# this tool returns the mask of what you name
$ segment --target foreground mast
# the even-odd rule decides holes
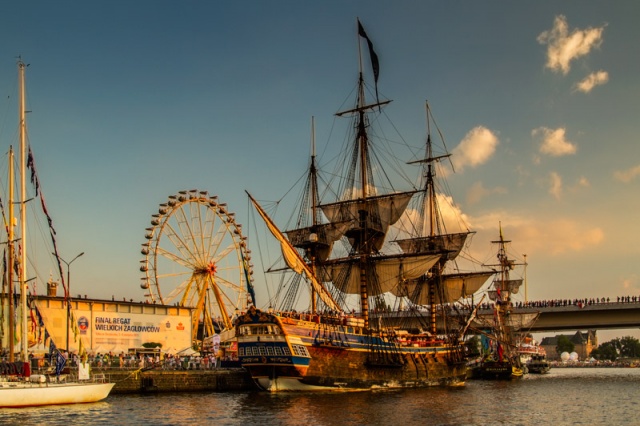
[[[26,245],[27,241],[26,228],[26,202],[27,198],[26,189],[26,166],[27,162],[26,143],[26,117],[25,94],[25,63],[20,60],[18,61],[19,75],[20,97],[19,109],[20,153],[20,186],[21,190],[20,209],[21,217],[20,221],[21,227],[20,273],[19,280],[20,284],[21,300],[21,361],[28,362],[27,306],[27,289],[26,278],[27,268],[26,253],[27,249]]]
[[[100,401],[108,396],[115,383],[108,383],[103,380],[91,380],[88,363],[81,362],[78,368],[78,381],[62,380],[60,376],[66,361],[65,357],[56,350],[52,361],[55,366],[55,376],[32,375],[28,355],[27,287],[26,226],[26,180],[27,154],[26,144],[25,71],[26,65],[19,58],[18,65],[20,99],[19,103],[20,167],[20,214],[21,220],[19,281],[20,285],[20,317],[21,335],[20,339],[21,353],[19,362],[13,361],[13,333],[9,336],[10,361],[4,365],[0,375],[0,382],[6,382],[5,386],[0,386],[0,408],[21,407],[85,403]],[[13,209],[9,207],[9,270],[13,271],[14,260]],[[9,194],[10,204],[13,204],[13,177],[9,177]],[[9,272],[10,290],[10,306],[13,306],[13,293],[11,285],[13,279],[12,272]],[[13,173],[13,150],[9,149],[10,173]],[[13,331],[13,312],[11,312],[10,325]]]

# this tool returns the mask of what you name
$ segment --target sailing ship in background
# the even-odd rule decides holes
[[[526,262],[520,265],[508,255],[507,246],[510,242],[504,239],[501,224],[499,239],[492,242],[498,246],[497,256],[498,264],[493,266],[498,268],[489,293],[490,300],[494,302],[492,307],[493,315],[478,317],[484,322],[484,326],[480,332],[482,336],[483,355],[480,361],[472,365],[470,374],[471,378],[490,379],[509,379],[522,377],[528,370],[521,357],[520,349],[529,329],[538,318],[540,312],[513,312],[513,295],[517,294],[523,282],[523,278],[516,278],[512,276],[512,272],[516,266],[526,266]]]
[[[467,377],[463,337],[467,325],[450,320],[446,304],[473,293],[495,272],[487,270],[476,273],[446,273],[465,246],[469,231],[448,234],[444,227],[435,189],[435,165],[450,154],[435,157],[429,134],[425,158],[413,162],[421,165],[420,184],[409,183],[410,190],[396,191],[380,161],[382,157],[392,157],[390,149],[381,157],[371,127],[383,114],[377,114],[390,100],[378,100],[377,81],[379,64],[371,42],[358,20],[358,39],[367,41],[376,87],[376,101],[367,104],[361,59],[355,106],[335,115],[351,117],[353,133],[343,162],[331,176],[345,177],[332,185],[328,182],[323,192],[336,194],[337,201],[321,202],[314,143],[305,186],[292,230],[282,232],[258,201],[249,194],[250,201],[280,245],[287,271],[296,273],[291,281],[284,281],[266,310],[251,308],[236,320],[239,359],[259,386],[269,391],[448,385],[462,385]],[[301,308],[295,304],[301,299],[298,291],[311,288],[310,297]],[[427,122],[431,118],[427,107]]]
[[[26,169],[31,168],[33,181],[38,192],[38,182],[31,152],[27,155],[26,132],[25,69],[27,65],[19,58],[18,63],[20,95],[19,109],[20,159],[20,201],[16,204],[20,205],[20,237],[15,239],[13,221],[13,185],[13,149],[9,149],[9,179],[8,216],[2,211],[3,218],[10,218],[5,227],[7,235],[7,288],[3,288],[2,304],[0,306],[3,312],[2,319],[8,319],[8,327],[7,351],[9,359],[0,363],[0,408],[11,407],[27,407],[47,405],[95,402],[106,398],[115,384],[106,382],[104,377],[91,379],[88,364],[80,363],[78,369],[78,380],[74,381],[63,369],[67,359],[52,345],[52,363],[55,367],[51,375],[39,374],[31,374],[30,361],[28,357],[29,336],[28,329],[34,318],[28,321],[29,301],[27,278],[26,189]],[[13,286],[14,278],[14,269],[17,273],[20,296],[19,308],[20,316],[20,361],[15,360],[14,338],[16,310]],[[51,218],[46,215],[51,228]],[[5,307],[9,315],[4,315]],[[44,202],[40,193],[43,208]]]

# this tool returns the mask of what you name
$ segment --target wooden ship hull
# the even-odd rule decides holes
[[[272,391],[299,390],[360,389],[407,387],[421,387],[464,384],[466,376],[466,366],[457,348],[435,341],[408,342],[400,344],[391,342],[383,336],[368,335],[364,329],[355,324],[357,319],[328,319],[313,315],[301,315],[283,316],[252,310],[237,321],[239,358],[258,386],[262,389]]]

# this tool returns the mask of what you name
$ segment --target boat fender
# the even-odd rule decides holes
[[[45,383],[46,381],[46,376],[44,375],[39,374],[35,374],[30,376],[30,382],[35,383]]]

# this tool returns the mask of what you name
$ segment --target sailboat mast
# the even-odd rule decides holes
[[[27,270],[26,253],[26,185],[26,166],[27,162],[26,147],[26,118],[25,95],[25,71],[26,65],[20,59],[18,62],[20,86],[20,100],[19,104],[20,130],[20,157],[21,163],[20,172],[21,202],[20,200],[21,212],[21,255],[20,264],[21,268],[20,275],[21,303],[21,319],[22,325],[21,329],[22,333],[21,340],[21,359],[24,363],[28,361],[27,352],[28,343],[27,326],[27,295],[26,274]]]
[[[14,346],[15,334],[15,310],[14,287],[14,243],[15,236],[14,235],[14,174],[13,163],[14,159],[13,146],[10,146],[8,158],[8,197],[9,195],[8,220],[8,263],[7,272],[9,312],[9,362],[15,362]]]

